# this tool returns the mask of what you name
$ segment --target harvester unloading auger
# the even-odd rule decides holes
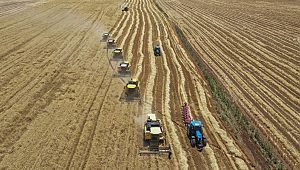
[[[188,103],[187,105],[186,101],[182,107],[182,110],[184,122],[187,128],[187,136],[188,136],[192,147],[194,147],[196,146],[198,151],[202,151],[202,148],[206,146],[206,138],[203,134],[203,125],[201,121],[199,120],[193,120],[193,119],[190,114]]]
[[[144,133],[143,131],[144,139],[144,147],[140,148],[139,153],[140,155],[147,154],[168,154],[168,158],[170,159],[172,154],[172,150],[170,144],[168,147],[166,144],[166,136],[163,131],[162,125],[160,119],[156,119],[156,118],[155,114],[147,114],[148,117],[144,125]]]

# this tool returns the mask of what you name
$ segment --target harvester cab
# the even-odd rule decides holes
[[[109,37],[109,33],[103,33],[102,40],[100,40],[104,42],[107,41]]]
[[[163,132],[162,125],[159,119],[156,119],[155,114],[148,114],[148,116],[147,120],[144,125],[144,142],[147,145],[140,149],[139,153],[140,155],[145,154],[168,154],[169,159],[171,158],[172,152],[171,146],[166,146],[166,141],[165,136]]]
[[[107,49],[112,49],[116,48],[116,41],[113,39],[111,38],[107,40]]]
[[[154,55],[156,56],[160,56],[161,54],[161,49],[159,45],[158,45],[154,47]]]
[[[206,138],[203,134],[203,126],[201,121],[197,120],[192,120],[190,124],[187,125],[187,134],[190,140],[191,146],[194,147],[196,146],[199,152],[200,151],[201,151],[204,146],[205,148],[206,144]]]
[[[119,64],[117,72],[118,73],[114,76],[130,76],[130,72],[129,67],[130,69],[130,65],[128,61],[123,61]]]
[[[113,53],[112,60],[123,60],[122,49],[121,48],[118,48],[114,49],[112,53]]]

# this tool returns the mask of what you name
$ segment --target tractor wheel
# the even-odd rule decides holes
[[[191,139],[190,142],[192,147],[195,147],[196,145],[196,140],[195,139]]]
[[[205,147],[207,143],[206,140],[206,138],[204,138],[202,139],[203,145],[203,147]]]

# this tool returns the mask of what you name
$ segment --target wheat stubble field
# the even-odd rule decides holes
[[[0,165],[0,169],[252,169],[267,168],[268,164],[262,160],[264,156],[253,142],[241,144],[240,139],[236,138],[212,107],[210,90],[197,64],[184,47],[174,28],[174,23],[180,27],[205,64],[209,67],[238,104],[251,119],[252,124],[256,126],[264,137],[274,148],[274,152],[288,169],[299,169],[300,90],[299,86],[300,74],[300,2],[276,0],[263,1],[237,0],[194,1],[180,0],[174,1],[130,0],[126,1],[114,0],[26,0],[0,0],[0,7]],[[117,46],[123,48],[126,60],[130,62],[132,75],[140,80],[143,103],[119,101],[127,78],[117,78],[113,76],[117,63],[109,61],[111,50],[105,50],[105,43],[100,41],[104,32],[109,32],[117,41]],[[139,156],[138,151],[142,143],[142,127],[147,113],[154,113],[162,120],[167,136],[167,141],[173,147],[173,154],[170,160],[164,155]],[[190,146],[180,112],[181,106],[186,101],[190,103],[192,116],[204,122],[204,134],[208,137],[208,144],[201,153]],[[154,57],[152,50],[156,44],[162,45],[162,56]],[[122,12],[122,6],[130,6],[129,12]]]

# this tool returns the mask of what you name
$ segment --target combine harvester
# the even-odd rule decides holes
[[[144,125],[144,130],[143,134],[144,138],[144,145],[141,149],[140,147],[139,153],[140,155],[147,154],[168,154],[168,158],[170,159],[172,154],[172,151],[171,146],[166,146],[166,138],[164,133],[163,132],[162,124],[161,123],[160,119],[156,119],[156,118],[155,114],[147,114],[148,117]]]
[[[206,138],[203,134],[203,126],[201,121],[199,120],[193,120],[191,116],[189,111],[189,107],[186,101],[182,107],[182,111],[183,115],[184,123],[187,127],[187,135],[190,141],[191,146],[194,147],[196,146],[198,151],[202,151],[202,148],[206,146]]]
[[[107,33],[103,33],[101,42],[107,42],[108,38],[109,38],[110,34],[106,32]]]
[[[124,77],[129,76],[130,78],[131,74],[129,69],[130,67],[130,65],[128,61],[122,61],[117,68],[117,73],[114,74],[114,77]]]
[[[117,48],[115,49],[114,49],[112,53],[113,53],[113,55],[111,59],[109,60],[117,61],[125,59],[124,58],[123,53],[122,55],[123,51],[121,48]]]
[[[140,93],[140,84],[139,80],[135,78],[131,78],[125,86],[124,89],[124,98],[123,95],[120,97],[120,101],[123,101],[124,100],[128,102],[135,101],[139,101],[140,105],[142,103],[142,99]]]
[[[107,47],[105,48],[110,49],[115,49],[116,47],[116,43],[115,39],[109,38],[107,41]]]

